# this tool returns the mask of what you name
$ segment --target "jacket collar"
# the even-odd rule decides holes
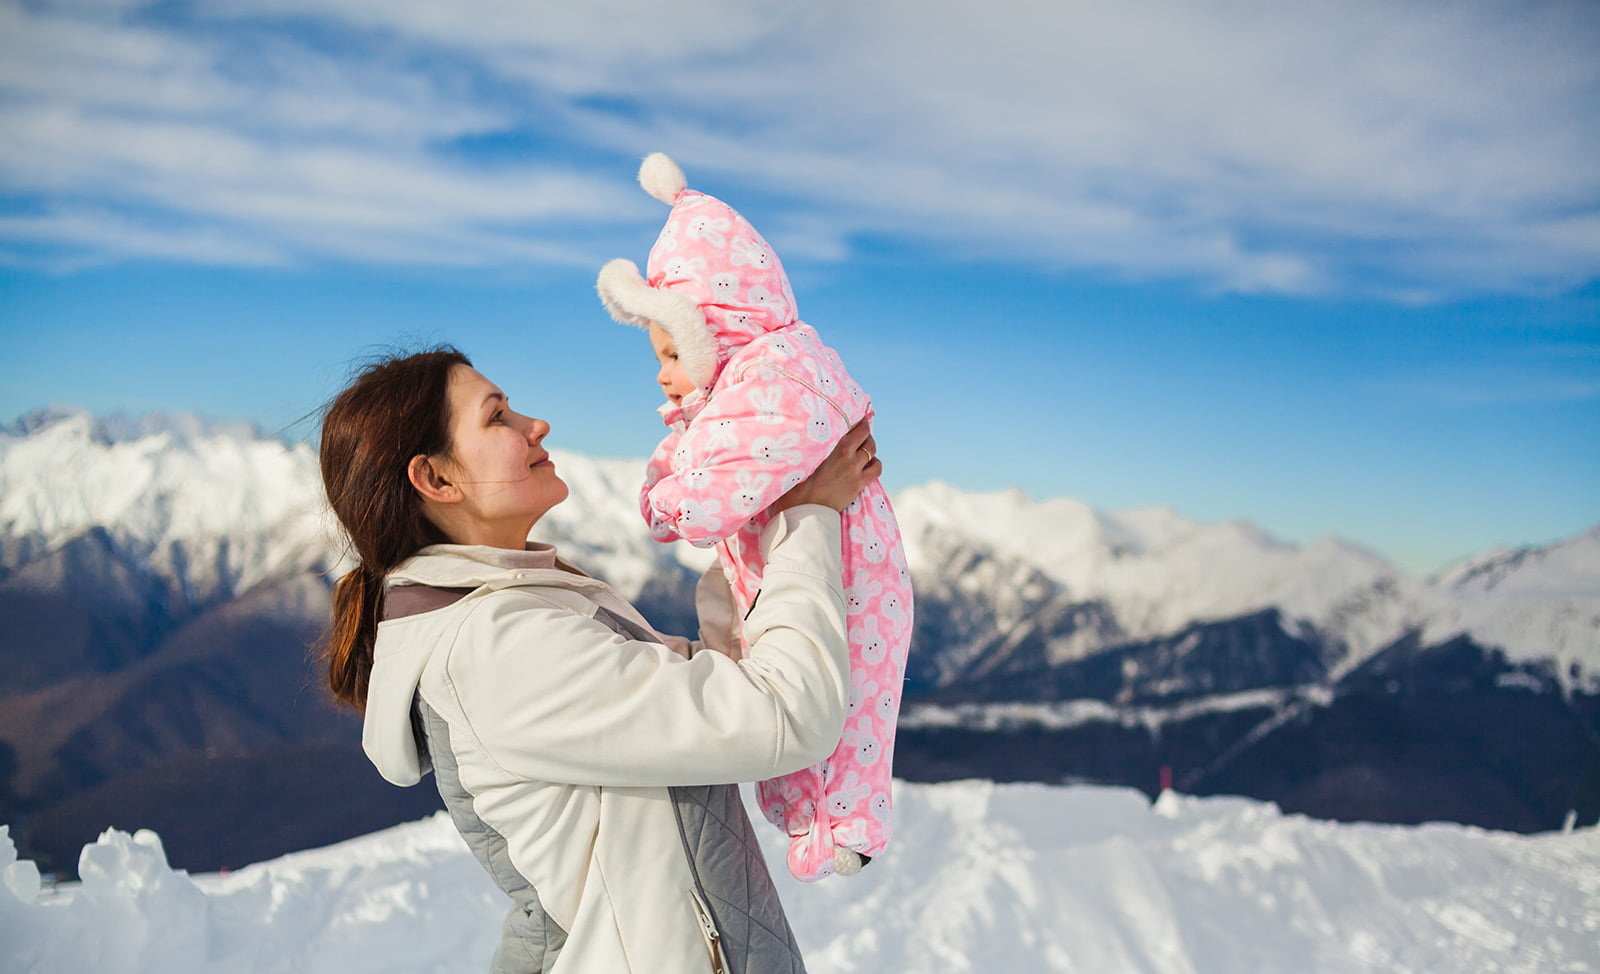
[[[429,758],[411,723],[411,709],[419,682],[433,650],[430,641],[393,636],[395,626],[405,626],[421,615],[404,614],[380,623],[373,668],[370,676],[363,729],[363,749],[386,780],[399,785],[413,785],[430,767]],[[425,586],[441,589],[499,588],[544,581],[575,587],[600,585],[559,559],[553,546],[530,542],[522,551],[483,546],[446,544],[424,547],[387,576],[387,586]]]
[[[429,759],[411,724],[411,709],[419,683],[433,651],[432,639],[400,635],[405,627],[425,624],[430,612],[385,620],[379,626],[363,728],[363,749],[386,780],[399,785],[414,785],[430,767]],[[528,585],[557,587],[579,592],[592,601],[643,624],[642,617],[604,583],[589,576],[559,558],[553,546],[531,542],[521,551],[484,546],[443,544],[424,547],[388,575],[388,586],[422,586],[495,590]]]
[[[449,588],[477,586],[511,578],[528,578],[530,573],[557,572],[583,576],[582,572],[559,558],[554,546],[529,541],[523,551],[479,545],[440,544],[427,546],[397,567],[387,578],[388,585],[424,585]]]

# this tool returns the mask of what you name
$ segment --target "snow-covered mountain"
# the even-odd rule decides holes
[[[240,424],[211,424],[191,416],[99,419],[84,413],[58,410],[31,414],[0,434],[0,571],[13,571],[99,528],[122,553],[150,568],[190,605],[234,597],[267,580],[305,571],[336,572],[348,567],[344,541],[324,503],[314,450],[305,443],[289,444]],[[572,495],[541,527],[542,536],[575,550],[574,555],[629,594],[636,594],[649,578],[677,563],[704,566],[708,556],[687,545],[663,548],[636,527],[638,463],[589,459],[558,450],[553,452]]]
[[[233,597],[267,580],[325,566],[334,541],[323,532],[320,515],[323,506],[314,453],[305,445],[289,446],[247,427],[210,425],[191,417],[98,420],[81,412],[32,413],[0,436],[0,570],[12,573],[96,529],[102,530],[121,555],[152,570],[179,603],[192,606]],[[39,584],[69,580],[42,577]]]
[[[1600,529],[1548,548],[1485,554],[1426,581],[1336,539],[1296,548],[1242,522],[1203,525],[1164,508],[1105,513],[1068,499],[1035,501],[1014,490],[980,495],[933,483],[895,496],[916,590],[916,623],[894,770],[912,780],[1088,781],[1151,788],[1165,775],[1192,792],[1248,794],[1326,817],[1401,822],[1443,819],[1524,831],[1553,828],[1569,808],[1600,815]],[[32,414],[0,434],[0,822],[28,822],[20,836],[36,856],[69,856],[111,820],[163,824],[175,863],[238,866],[239,847],[185,817],[196,788],[240,816],[317,800],[318,788],[367,789],[353,805],[371,818],[302,816],[253,856],[329,841],[416,814],[365,768],[352,715],[334,712],[305,653],[327,621],[329,584],[348,564],[336,525],[324,510],[314,450],[246,428],[184,417],[129,420],[61,411]],[[692,587],[708,551],[652,543],[636,509],[641,463],[553,451],[572,496],[542,521],[536,534],[624,592],[664,631],[693,632]]]
[[[1457,632],[1470,633],[1481,641],[1527,657],[1543,651],[1551,653],[1574,680],[1581,671],[1592,681],[1600,661],[1594,652],[1600,645],[1600,546],[1599,526],[1581,535],[1547,547],[1496,551],[1462,562],[1443,573],[1435,585],[1450,596],[1448,610],[1429,616],[1423,638],[1437,642]]]
[[[1247,522],[1197,523],[1163,507],[1105,513],[1069,499],[1035,501],[1016,490],[979,495],[936,483],[903,491],[894,498],[922,608],[952,616],[949,636],[982,629],[1018,643],[1030,629],[1046,644],[1044,664],[1085,657],[1106,646],[1167,636],[1192,626],[1277,609],[1292,635],[1308,631],[1326,645],[1330,673],[1336,676],[1413,631],[1436,643],[1464,633],[1516,660],[1548,660],[1563,679],[1600,680],[1600,528],[1551,548],[1487,553],[1428,581],[1405,573],[1372,553],[1333,538],[1300,548],[1275,539]],[[0,435],[0,571],[14,572],[92,531],[100,529],[118,552],[155,572],[181,604],[202,606],[296,572],[339,570],[344,564],[337,529],[323,513],[314,452],[236,425],[216,427],[190,417],[99,420],[77,412],[31,414]],[[595,459],[556,449],[554,456],[572,495],[542,523],[538,533],[632,597],[664,578],[676,589],[711,556],[684,544],[665,547],[652,543],[637,516],[638,461]],[[978,642],[941,637],[940,645],[919,647],[941,682],[958,678],[974,665]],[[31,580],[40,585],[67,581],[55,575]]]
[[[1356,546],[1331,538],[1301,548],[1273,538],[1247,522],[1197,523],[1161,507],[1106,514],[1069,499],[1034,501],[1018,490],[976,494],[935,483],[904,491],[894,499],[914,573],[938,586],[941,564],[993,561],[1009,567],[988,572],[1014,581],[1011,617],[1049,626],[1064,606],[1084,615],[1093,628],[1064,627],[1049,649],[1052,661],[1079,658],[1109,643],[1154,639],[1193,625],[1244,616],[1275,607],[1293,630],[1308,629],[1328,645],[1330,675],[1339,676],[1411,631],[1422,631],[1431,643],[1464,634],[1503,651],[1513,660],[1545,660],[1570,678],[1578,674],[1600,686],[1600,528],[1551,548],[1492,553],[1456,568],[1435,581],[1421,579]]]
[[[802,886],[786,874],[780,833],[761,826],[758,833],[811,972],[1140,972],[1144,974],[1538,972],[1600,970],[1600,832],[1593,828],[1529,837],[1450,826],[1335,825],[1282,814],[1270,805],[1240,799],[1193,799],[1166,792],[1154,805],[1132,790],[957,782],[939,785],[896,785],[896,843],[859,876]],[[72,971],[130,974],[233,972],[477,972],[487,967],[507,904],[442,815],[219,875],[191,875],[168,868],[157,835],[109,832],[82,851],[80,884],[42,889],[31,863],[17,861],[0,827],[0,968],[20,974]]]
[[[1115,513],[1098,512],[1072,499],[1034,501],[1018,490],[973,495],[939,483],[903,492],[896,507],[909,533],[954,532],[968,544],[1030,565],[1061,584],[1066,595],[1076,601],[1100,600],[1115,606],[1125,634],[1135,639],[1172,632],[1191,622],[1238,616],[1269,605],[1281,605],[1298,617],[1315,615],[1324,609],[1329,591],[1344,591],[1392,569],[1379,558],[1334,540],[1302,550],[1274,539],[1251,524],[1237,521],[1213,525],[1192,522],[1163,507]]]

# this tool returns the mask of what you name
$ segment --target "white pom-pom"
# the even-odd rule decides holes
[[[863,865],[863,860],[855,851],[836,845],[834,853],[834,872],[841,876],[851,876],[859,873]]]
[[[650,154],[644,159],[639,171],[639,183],[652,196],[670,205],[674,204],[677,196],[687,187],[686,178],[681,169],[672,159],[663,153],[655,152]]]

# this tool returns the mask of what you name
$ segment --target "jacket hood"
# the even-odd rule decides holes
[[[418,615],[384,619],[379,625],[363,723],[363,749],[382,776],[391,783],[404,786],[416,784],[431,768],[423,743],[415,733],[411,710],[421,678],[441,635],[454,624],[445,612],[424,612]],[[483,546],[435,545],[424,548],[389,575],[385,583],[391,588],[414,585],[473,590],[461,602],[501,587],[522,584],[540,577],[553,577],[571,585],[576,570],[560,561],[551,546],[532,543],[522,552]]]
[[[618,258],[602,267],[596,286],[603,304],[617,321],[646,328],[653,320],[672,336],[688,378],[703,390],[710,390],[727,361],[741,348],[762,335],[791,326],[799,319],[792,289],[776,253],[740,213],[717,198],[689,189],[683,172],[666,154],[654,153],[644,159],[639,175],[640,184],[652,195],[673,207],[652,249],[643,277],[634,262]]]

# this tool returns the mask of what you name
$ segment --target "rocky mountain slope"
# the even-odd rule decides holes
[[[1105,514],[1066,498],[1037,502],[1016,491],[976,495],[933,483],[895,496],[917,592],[917,618],[896,771],[906,777],[1108,781],[1153,790],[1163,773],[1192,790],[1248,793],[1316,814],[1395,820],[1441,817],[1529,831],[1583,803],[1600,757],[1600,528],[1548,548],[1484,553],[1430,580],[1407,575],[1371,553],[1334,539],[1296,548],[1244,522],[1202,525],[1163,508]],[[346,565],[338,532],[323,512],[313,451],[248,429],[183,417],[128,420],[61,412],[33,414],[0,434],[0,743],[0,820],[26,823],[25,841],[81,844],[110,808],[173,816],[183,791],[218,782],[209,800],[250,808],[259,787],[335,806],[334,788],[365,789],[365,806],[381,809],[391,788],[345,775],[294,774],[294,748],[307,755],[300,767],[358,767],[322,758],[355,740],[355,721],[326,704],[307,653],[327,616],[328,584]],[[664,631],[693,631],[689,593],[707,552],[651,542],[636,513],[638,463],[554,452],[572,497],[542,522],[536,534],[637,601]],[[1417,762],[1438,764],[1426,778],[1457,783],[1454,800],[1416,800]],[[349,822],[327,828],[327,841],[354,833]],[[176,857],[184,839],[163,827]]]

